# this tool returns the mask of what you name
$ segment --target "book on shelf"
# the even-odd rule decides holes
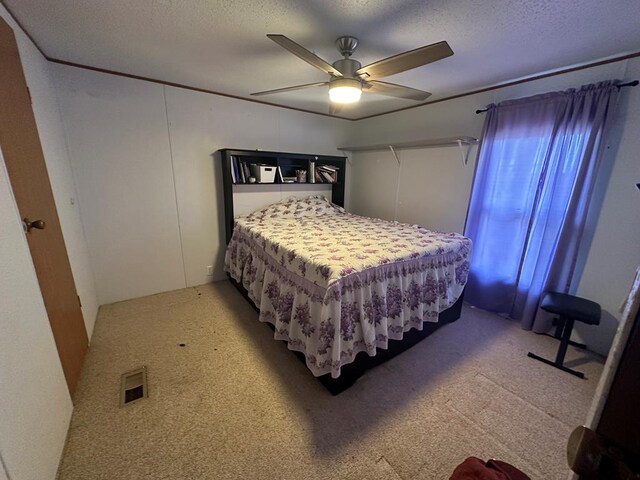
[[[235,156],[231,156],[231,166],[232,180],[234,184],[236,183],[240,183],[240,180],[238,166],[238,160]]]
[[[229,164],[232,183],[235,184],[236,182],[235,170],[234,165],[234,157],[232,156],[231,155]]]
[[[248,163],[246,162],[242,162],[242,165],[244,173],[244,182],[246,183],[250,183],[249,180],[252,175],[251,174],[250,167]]]
[[[310,161],[309,164],[309,182],[311,183],[315,183],[316,179],[315,170],[315,163],[314,161]]]
[[[335,178],[331,176],[331,174],[325,171],[321,170],[320,173],[321,175],[327,183],[336,183],[336,182]]]
[[[239,158],[235,156],[230,156],[230,169],[232,181],[233,184],[246,184],[250,183],[251,172],[250,165],[247,161],[244,161]]]
[[[238,163],[240,176],[239,174],[239,183],[247,183],[247,179],[245,175],[245,170],[244,168],[245,162],[243,162],[239,160]]]
[[[329,165],[315,165],[315,174],[314,176],[316,183],[338,183],[338,172],[339,168]]]

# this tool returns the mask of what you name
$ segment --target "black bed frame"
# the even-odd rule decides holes
[[[315,161],[319,164],[327,164],[339,167],[338,182],[332,185],[332,202],[344,208],[344,198],[346,179],[345,173],[346,157],[342,157],[276,152],[268,152],[252,150],[224,149],[218,152],[222,169],[226,234],[227,245],[231,238],[234,223],[233,202],[233,183],[231,173],[231,156],[237,157],[243,161],[255,163],[256,162],[296,169],[309,167],[309,162]],[[375,356],[370,356],[365,352],[360,352],[352,363],[342,366],[340,376],[334,380],[329,373],[317,378],[332,395],[337,395],[351,386],[368,370],[394,357],[410,348],[443,326],[455,321],[460,318],[464,292],[454,305],[439,314],[438,322],[424,322],[422,332],[415,329],[405,332],[402,340],[388,340],[388,349],[377,349]],[[248,296],[246,289],[229,275],[227,275],[234,286],[252,306],[255,310],[259,312],[258,308]],[[299,352],[294,352],[299,360],[306,364],[305,356]],[[260,188],[259,184],[254,188]],[[269,324],[272,329],[276,328]]]

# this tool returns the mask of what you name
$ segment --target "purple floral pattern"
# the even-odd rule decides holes
[[[294,296],[292,292],[286,292],[278,297],[277,310],[279,320],[284,323],[289,323],[291,318],[291,314],[294,301]]]
[[[311,320],[309,305],[308,303],[304,303],[295,307],[296,309],[294,317],[300,327],[300,331],[307,337],[309,337],[315,332],[315,328],[312,323]]]
[[[340,329],[342,337],[345,341],[353,340],[353,338],[356,326],[360,321],[360,310],[357,303],[351,303],[344,301],[346,302],[341,302],[340,314]]]
[[[386,293],[386,297],[387,315],[391,318],[397,318],[401,314],[402,310],[403,297],[400,288],[396,284],[390,283],[387,288]]]
[[[249,296],[260,308],[260,320],[274,324],[276,339],[287,341],[289,348],[304,353],[310,370],[317,376],[329,373],[335,378],[339,376],[341,366],[350,363],[361,350],[375,356],[376,348],[387,348],[388,339],[402,339],[404,333],[412,328],[422,329],[423,321],[437,322],[438,313],[450,307],[459,297],[467,280],[471,248],[470,240],[456,233],[432,232],[416,225],[410,225],[353,215],[332,204],[322,197],[311,197],[303,199],[290,199],[237,220],[225,259],[225,270],[248,289]]]
[[[367,320],[370,324],[379,325],[383,319],[383,318],[387,316],[387,308],[386,303],[384,298],[377,293],[373,292],[370,300],[364,301],[364,309]]]

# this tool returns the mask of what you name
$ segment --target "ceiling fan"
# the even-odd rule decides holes
[[[331,65],[310,51],[281,34],[267,34],[268,38],[316,68],[331,76],[329,81],[306,84],[252,93],[253,97],[315,87],[329,86],[330,114],[338,113],[342,105],[359,101],[362,91],[406,99],[421,101],[429,97],[432,93],[408,87],[380,81],[378,79],[425,65],[453,55],[453,51],[445,40],[386,58],[362,67],[360,61],[350,58],[358,45],[358,39],[351,36],[341,36],[335,41],[337,48],[344,57]]]

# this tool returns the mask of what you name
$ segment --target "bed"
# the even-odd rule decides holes
[[[305,198],[291,198],[235,219],[234,228],[225,256],[225,271],[259,311],[259,320],[273,326],[275,339],[285,341],[289,349],[298,353],[314,376],[319,377],[333,394],[351,385],[364,369],[413,344],[438,327],[459,317],[464,287],[467,280],[472,241],[458,234],[429,231],[419,226],[381,220],[351,214],[319,195]]]

